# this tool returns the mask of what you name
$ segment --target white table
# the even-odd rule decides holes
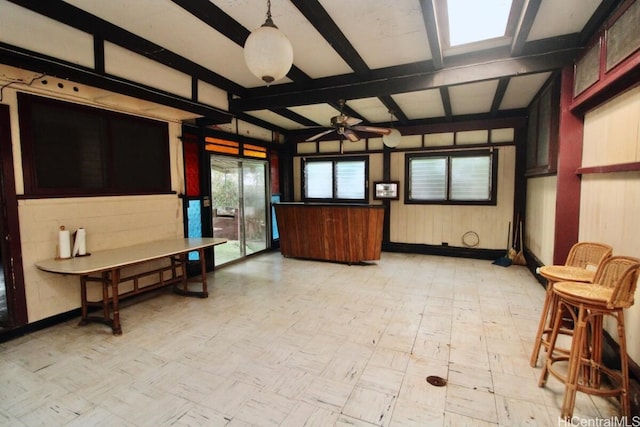
[[[82,326],[93,321],[109,324],[115,336],[122,334],[119,316],[119,300],[123,298],[173,284],[175,293],[189,296],[208,297],[204,250],[227,241],[221,238],[186,238],[151,242],[115,249],[93,252],[89,256],[75,257],[67,259],[49,259],[35,263],[39,269],[53,273],[79,276],[81,284]],[[127,277],[120,277],[123,268],[163,258],[169,258],[171,262],[170,266],[165,266],[149,271]],[[187,253],[198,250],[201,267],[200,277],[188,279],[186,273]],[[101,282],[103,296],[101,301],[87,301],[87,282]],[[152,285],[138,286],[138,279],[158,273],[158,281]],[[133,281],[133,290],[119,295],[118,284],[125,281]],[[88,306],[102,306],[103,317],[88,316]],[[201,284],[201,290],[191,291],[188,284],[198,279]],[[166,278],[165,273],[170,273],[170,277]]]

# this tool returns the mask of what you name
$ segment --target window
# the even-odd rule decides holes
[[[170,187],[168,125],[165,123],[26,94],[19,94],[19,109],[21,138],[23,149],[23,166],[25,173],[25,195],[61,196],[169,193]]]
[[[341,157],[339,158],[328,158],[304,159],[302,164],[303,196],[304,201],[330,201],[353,202],[364,202],[368,200],[367,193],[368,171],[368,157]]]
[[[406,180],[405,203],[463,204],[495,204],[496,194],[497,150],[475,150],[473,151],[453,152],[426,154],[407,154],[405,158]]]

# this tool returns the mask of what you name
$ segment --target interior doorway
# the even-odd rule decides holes
[[[227,244],[215,246],[215,266],[219,266],[267,249],[270,241],[269,208],[267,195],[268,185],[268,165],[266,161],[249,159],[239,159],[222,156],[210,155],[211,177],[211,197],[213,236],[227,239]]]

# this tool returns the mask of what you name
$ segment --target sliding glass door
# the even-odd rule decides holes
[[[211,173],[211,191],[213,236],[227,239],[227,244],[215,246],[215,265],[218,266],[244,257],[253,253],[267,249],[269,240],[268,206],[267,201],[267,162],[259,160],[240,159],[211,155],[210,159]]]

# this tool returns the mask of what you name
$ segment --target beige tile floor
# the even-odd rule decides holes
[[[124,307],[121,312],[124,334],[115,338],[104,325],[77,326],[77,319],[0,344],[0,425],[25,426],[481,426],[561,425],[558,416],[564,388],[551,376],[545,389],[537,386],[540,369],[527,364],[545,291],[523,266],[500,267],[483,260],[385,253],[376,265],[354,266],[283,258],[279,253],[268,253],[211,273],[211,293],[209,299],[185,298],[165,292]],[[575,416],[591,419],[608,418],[618,413],[614,402],[579,394]],[[445,387],[431,386],[425,379],[431,374],[448,379]]]

